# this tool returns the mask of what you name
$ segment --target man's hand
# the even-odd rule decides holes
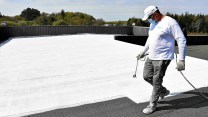
[[[183,60],[179,60],[177,63],[177,68],[175,68],[179,71],[185,70],[185,61]]]
[[[145,55],[144,51],[143,53],[142,51],[141,54],[140,52],[136,58],[139,60],[139,59],[144,57]]]

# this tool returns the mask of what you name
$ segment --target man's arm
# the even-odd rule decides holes
[[[147,39],[147,40],[144,47],[143,51],[142,51],[138,54],[137,58],[139,61],[139,59],[144,57],[149,48],[149,44],[148,40],[150,39]]]
[[[172,30],[172,34],[175,40],[177,41],[179,54],[179,60],[181,60],[185,61],[186,51],[186,39],[179,25],[177,24],[173,25],[171,28]]]
[[[185,65],[186,49],[186,39],[179,25],[177,24],[174,25],[170,28],[172,28],[172,32],[173,36],[177,42],[178,46],[179,55],[179,59],[177,63],[177,70],[180,71],[185,70]]]
[[[148,51],[149,47],[149,37],[148,37],[144,47],[143,52],[146,53]]]

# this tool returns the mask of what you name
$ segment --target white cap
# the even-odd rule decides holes
[[[144,11],[144,16],[142,20],[144,21],[148,19],[147,18],[151,15],[156,11],[159,9],[155,6],[148,6]]]

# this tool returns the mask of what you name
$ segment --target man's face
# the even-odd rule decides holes
[[[155,13],[151,14],[148,18],[148,19],[152,19],[153,20],[152,18]]]
[[[150,19],[151,19],[155,21],[156,23],[158,21],[157,14],[157,12],[154,13],[147,18]]]

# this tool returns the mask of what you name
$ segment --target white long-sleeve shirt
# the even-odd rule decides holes
[[[165,16],[163,19],[156,24],[151,24],[149,30],[149,35],[143,51],[144,52],[146,53],[148,50],[149,56],[149,58],[152,60],[169,60],[174,59],[174,54],[175,40],[177,41],[179,53],[179,60],[185,60],[186,52],[186,39],[178,23],[172,18],[168,16]]]

